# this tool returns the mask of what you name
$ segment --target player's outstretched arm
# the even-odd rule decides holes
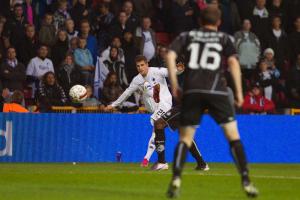
[[[170,80],[172,93],[173,97],[177,99],[178,100],[180,95],[179,94],[179,89],[177,77],[177,72],[176,61],[177,55],[174,51],[170,50],[167,55],[166,61],[167,67],[168,65],[169,74],[169,78]]]
[[[119,98],[110,105],[108,105],[105,109],[108,113],[108,111],[112,111],[115,108],[119,106],[131,96],[133,92],[134,93],[138,88],[138,82],[137,84],[134,78],[133,80],[127,89],[123,92]]]
[[[244,101],[242,89],[241,76],[241,72],[239,63],[236,57],[234,56],[230,56],[228,59],[228,64],[230,72],[234,82],[235,88],[235,96],[236,100],[235,103],[237,107],[241,107],[242,106]]]

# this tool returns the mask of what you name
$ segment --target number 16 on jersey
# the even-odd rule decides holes
[[[195,43],[191,43],[188,47],[188,49],[191,53],[190,54],[190,61],[188,65],[190,69],[196,70],[200,68],[203,69],[211,70],[213,71],[219,68],[221,62],[221,58],[220,53],[222,50],[222,46],[218,43],[205,43],[202,52],[200,52],[201,48],[201,44],[198,42],[193,42]]]

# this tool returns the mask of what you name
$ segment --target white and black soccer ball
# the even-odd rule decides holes
[[[87,97],[87,91],[85,87],[81,85],[75,85],[70,89],[69,94],[70,97],[73,102],[80,102],[84,101]]]

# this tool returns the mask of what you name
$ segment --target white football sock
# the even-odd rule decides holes
[[[151,157],[155,150],[155,140],[154,142],[155,137],[155,133],[153,132],[152,131],[152,135],[150,139],[149,139],[147,151],[146,155],[143,157],[149,161]]]

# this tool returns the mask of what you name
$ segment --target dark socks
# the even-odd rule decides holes
[[[155,142],[156,150],[158,154],[158,162],[161,163],[166,163],[165,158],[165,133],[164,129],[155,129]]]
[[[240,140],[236,140],[234,141],[230,141],[230,149],[236,165],[238,169],[242,179],[243,183],[248,183],[250,182],[248,172],[246,156],[245,155],[243,146]]]
[[[193,139],[192,145],[189,150],[192,156],[196,159],[197,163],[198,166],[202,166],[206,164],[202,157],[200,152],[194,140]]]
[[[173,165],[173,178],[176,178],[181,177],[182,170],[185,162],[187,153],[189,149],[187,145],[183,142],[179,142],[175,150]]]

